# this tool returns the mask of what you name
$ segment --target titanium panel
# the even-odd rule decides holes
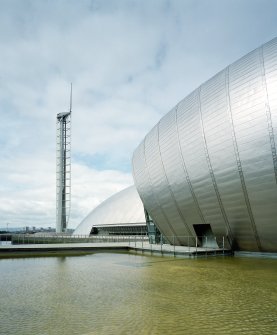
[[[188,176],[191,182],[199,207],[204,219],[205,223],[210,223],[215,234],[216,235],[222,233],[222,222],[224,219],[221,212],[211,176],[207,158],[207,153],[205,150],[205,143],[201,123],[201,106],[199,98],[199,92],[197,89],[190,97],[188,101],[183,101],[182,106],[178,111],[180,114],[178,119],[179,123],[178,129],[179,130],[181,153],[183,157],[187,168]],[[190,121],[191,122],[187,122],[187,115]]]
[[[178,192],[180,181],[184,178],[180,178],[180,175],[183,175],[183,170],[182,165],[180,159],[180,155],[178,143],[178,139],[176,131],[176,112],[174,108],[173,110],[164,117],[159,124],[159,139],[161,160],[165,176],[167,183],[167,188],[169,192],[167,192],[167,200],[166,198],[167,205],[170,209],[174,208],[174,214],[172,211],[168,211],[170,216],[175,215],[176,219],[175,226],[179,225],[178,229],[181,230],[184,236],[193,236],[193,231],[192,226],[186,221],[182,206],[179,203],[180,194]],[[181,183],[184,188],[184,184],[182,181]],[[181,240],[185,240],[182,237]]]
[[[165,225],[161,225],[161,232],[166,235],[173,240],[173,236],[179,236],[183,235],[182,222],[179,214],[175,206],[171,197],[167,178],[166,177],[162,163],[159,144],[159,125],[155,126],[145,138],[145,159],[153,189],[156,196],[157,201],[160,205],[160,211],[162,212],[164,219],[164,223],[166,222],[170,229],[171,230],[165,231],[164,226]],[[179,241],[180,237],[175,240]],[[158,227],[160,227],[160,223],[159,221]]]
[[[169,231],[181,235],[193,233],[193,224],[209,223],[215,236],[225,236],[229,238],[235,249],[253,251],[277,251],[277,155],[276,150],[277,122],[277,37],[241,58],[203,84],[184,99],[166,115],[159,122],[145,138],[145,168],[139,161],[138,150],[135,151],[133,161],[133,174],[140,194],[146,208],[153,208],[151,216],[162,231]],[[151,193],[144,185],[151,182]],[[141,172],[147,169],[148,179]],[[181,244],[187,244],[182,239]],[[152,199],[156,199],[155,206]]]
[[[227,234],[232,240],[235,233],[237,234],[236,245],[240,248],[252,248],[253,242],[249,244],[249,230],[251,226],[248,214],[245,208],[245,203],[239,175],[236,164],[236,159],[232,136],[232,127],[228,111],[229,111],[226,81],[226,71],[222,71],[210,81],[218,83],[211,88],[210,85],[203,85],[202,90],[202,104],[203,126],[206,137],[206,141],[211,164],[221,203],[224,212],[226,224],[225,225]],[[217,125],[215,121],[213,126],[210,122],[210,111],[216,112],[218,116],[216,121],[224,128],[216,134],[212,131]],[[217,103],[219,97],[222,102],[219,106]],[[214,99],[213,93],[216,93],[217,99]],[[212,100],[214,105],[206,103]],[[230,191],[232,191],[233,197],[229,197]],[[244,229],[246,224],[248,229]],[[224,235],[224,230],[220,233]],[[240,214],[238,219],[238,210]]]

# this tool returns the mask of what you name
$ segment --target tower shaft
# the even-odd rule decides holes
[[[56,232],[59,233],[66,232],[68,224],[70,212],[71,200],[71,117],[72,109],[71,111],[72,101],[72,87],[71,85],[70,107],[70,111],[66,113],[61,113],[57,114],[56,126],[57,132],[56,131],[57,137],[56,145],[57,150],[56,169]]]

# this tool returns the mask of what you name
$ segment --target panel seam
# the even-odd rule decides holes
[[[161,152],[160,143],[160,121],[157,126],[158,136],[158,146],[161,163],[165,178],[166,178],[167,185],[171,195],[171,197],[176,207],[178,214],[179,212],[180,217],[183,221],[183,222],[187,229],[189,234],[191,234],[191,236],[193,236],[183,215],[178,204],[174,195],[171,187],[169,183],[169,181],[164,165]]]
[[[146,136],[143,143],[144,158],[145,164],[145,165],[149,182],[151,186],[151,191],[153,195],[154,199],[155,197],[156,202],[160,209],[167,223],[171,230],[174,234],[176,237],[176,235],[175,231],[170,223],[166,214],[160,202],[155,194],[153,190],[153,185],[149,170],[149,168],[146,159],[145,148]]]
[[[247,189],[243,171],[240,157],[238,147],[235,131],[233,118],[231,106],[230,92],[229,83],[229,67],[227,67],[225,73],[225,82],[227,98],[227,105],[229,117],[231,125],[232,138],[233,142],[234,149],[237,166],[240,179],[244,197],[248,213],[252,227],[252,228],[256,241],[259,251],[262,251],[260,240],[257,233],[257,230],[254,217],[252,211],[250,202]]]
[[[230,236],[231,240],[233,240],[233,236],[229,221],[225,211],[223,203],[220,194],[217,184],[211,161],[208,148],[204,127],[202,111],[201,100],[201,85],[198,90],[198,102],[200,119],[200,123],[203,141],[205,154],[208,167],[211,178],[218,202],[220,209],[222,215],[225,222],[225,225],[228,231],[228,235]]]
[[[189,186],[190,191],[193,199],[196,205],[198,212],[199,215],[203,223],[206,224],[206,222],[203,214],[198,201],[195,193],[193,187],[192,183],[189,176],[188,172],[183,155],[181,147],[180,139],[180,135],[177,115],[178,105],[175,110],[175,119],[177,135],[179,152],[183,168],[185,175],[186,180]]]
[[[266,78],[265,72],[264,59],[264,55],[263,46],[262,46],[259,51],[261,69],[261,73],[262,85],[264,93],[265,109],[267,119],[269,138],[270,138],[270,142],[272,157],[274,170],[276,185],[277,183],[277,161],[276,148],[274,134],[272,121],[271,112],[268,99],[268,94]]]

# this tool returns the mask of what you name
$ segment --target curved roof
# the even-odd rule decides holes
[[[160,121],[146,136],[133,154],[133,173],[136,186],[145,207],[160,230],[169,240],[173,235],[177,236],[180,244],[186,245],[188,235],[195,235],[195,225],[209,224],[215,236],[219,238],[226,237],[239,250],[277,252],[277,76],[277,37],[271,41],[254,50],[214,76],[185,98],[163,117]]]
[[[108,225],[118,226],[121,225],[144,224],[146,225],[143,205],[135,187],[136,186],[131,186],[113,195],[99,205],[89,213],[87,217],[83,220],[75,230],[73,234],[76,235],[89,235],[91,231],[92,227],[96,227]]]

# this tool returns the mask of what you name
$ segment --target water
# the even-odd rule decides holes
[[[50,257],[6,259],[0,260],[0,334],[32,335],[81,334],[98,334],[153,334],[226,335],[230,334],[277,335],[277,260],[240,258],[179,259],[141,256],[129,254],[112,254],[104,253],[75,257]]]

